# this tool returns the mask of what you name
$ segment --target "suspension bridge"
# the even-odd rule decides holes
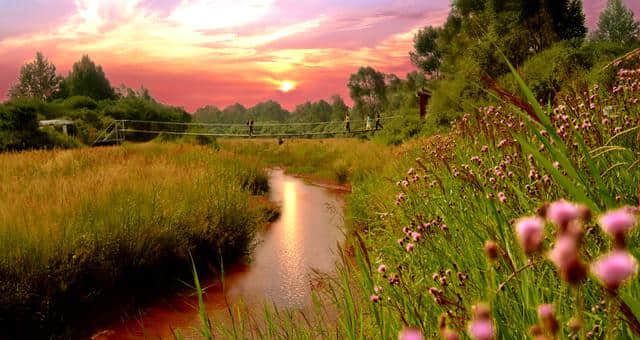
[[[304,138],[323,137],[328,138],[340,136],[351,137],[356,135],[375,131],[375,122],[372,118],[369,128],[364,120],[350,120],[350,131],[346,130],[345,122],[341,121],[307,122],[295,122],[279,123],[273,122],[255,123],[251,130],[247,124],[237,123],[208,123],[155,121],[137,120],[115,120],[98,135],[93,145],[98,145],[120,143],[137,135],[154,135],[191,136],[205,136],[225,138]],[[380,121],[383,126],[392,120],[397,119],[400,115],[380,117]]]

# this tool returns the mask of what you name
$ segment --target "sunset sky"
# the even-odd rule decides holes
[[[336,93],[348,98],[347,79],[359,66],[367,65],[403,76],[412,69],[407,56],[415,30],[426,25],[439,25],[443,23],[449,10],[449,0],[123,0],[0,0],[0,100],[5,98],[7,90],[17,77],[21,65],[34,57],[36,51],[41,51],[57,66],[60,73],[66,74],[73,63],[85,53],[103,67],[114,87],[123,84],[136,88],[144,85],[162,102],[182,106],[191,111],[207,104],[224,106],[238,102],[247,106],[269,99],[277,100],[289,109],[308,100],[325,99]],[[593,26],[606,0],[585,0],[585,6],[589,27]],[[629,4],[639,13],[640,1],[628,0]]]

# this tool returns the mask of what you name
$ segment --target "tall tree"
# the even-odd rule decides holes
[[[67,79],[70,94],[73,95],[90,97],[96,100],[111,99],[116,97],[115,91],[112,87],[101,66],[97,65],[86,55],[84,55],[81,60],[75,63]]]
[[[342,120],[348,112],[349,108],[346,104],[341,96],[337,94],[336,94],[331,97],[331,107],[332,109],[331,120]]]
[[[429,74],[438,77],[442,59],[442,51],[437,41],[441,29],[429,26],[419,30],[414,36],[413,41],[414,50],[409,53],[411,62],[418,68],[426,74]]]
[[[608,0],[607,5],[603,12],[600,15],[597,30],[595,34],[596,38],[600,40],[604,40],[622,44],[626,44],[638,40],[640,33],[640,24],[635,20],[633,12],[625,6],[622,0]]]
[[[37,52],[35,58],[32,62],[27,63],[21,67],[20,73],[17,84],[10,88],[8,95],[12,98],[26,97],[47,100],[51,98],[59,89],[62,81],[62,77],[56,74],[56,67],[45,58],[41,52]]]
[[[354,102],[355,106],[353,107],[363,116],[367,113],[373,113],[379,111],[381,111],[386,103],[386,92],[385,75],[371,67],[361,67],[357,73],[351,75],[348,84],[347,84],[350,91],[350,96]]]

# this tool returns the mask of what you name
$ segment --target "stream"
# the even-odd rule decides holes
[[[331,273],[335,267],[337,245],[344,242],[343,221],[344,191],[311,184],[301,179],[285,174],[283,170],[275,169],[269,172],[270,200],[280,205],[281,216],[257,235],[259,242],[250,263],[239,263],[225,270],[225,293],[218,281],[202,282],[202,286],[206,287],[205,302],[207,313],[213,322],[229,322],[227,306],[241,304],[259,315],[265,304],[275,305],[279,310],[305,310],[311,306],[311,291],[313,283],[313,271]],[[172,329],[179,329],[181,335],[187,339],[199,338],[198,326],[197,301],[191,288],[171,296],[159,298],[154,304],[141,311],[139,315],[125,317],[119,322],[94,335],[93,339],[110,339],[173,338]]]

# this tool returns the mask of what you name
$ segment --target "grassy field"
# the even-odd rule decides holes
[[[217,152],[211,147],[157,143],[118,147],[0,154],[0,321],[0,328],[10,333],[30,330],[37,334],[63,334],[73,321],[86,315],[88,309],[117,297],[141,295],[175,286],[184,274],[189,274],[189,252],[200,263],[217,263],[222,258],[231,261],[251,252],[257,227],[263,224],[270,209],[253,196],[268,190],[267,178],[260,163],[247,157],[240,159],[227,152]]]
[[[479,109],[458,121],[450,134],[414,140],[392,150],[361,141],[298,142],[279,147],[274,143],[264,146],[241,144],[232,145],[234,152],[258,154],[272,164],[286,166],[292,172],[303,172],[338,181],[335,164],[346,163],[353,190],[348,199],[347,215],[355,252],[355,261],[347,256],[326,289],[317,292],[317,315],[312,317],[274,311],[266,312],[268,322],[252,335],[261,338],[283,337],[298,338],[355,339],[373,338],[392,339],[414,331],[425,338],[537,338],[606,338],[627,339],[640,337],[640,285],[637,275],[640,240],[636,221],[639,203],[640,99],[637,89],[639,72],[621,72],[615,89],[592,88],[559,101],[556,106],[539,107],[529,96],[533,111],[530,116],[506,103]],[[337,312],[337,322],[324,322],[323,313],[328,308]],[[535,225],[527,231],[520,230],[523,216]],[[240,335],[228,329],[221,333],[233,338]],[[531,95],[525,85],[522,92]]]
[[[372,175],[379,169],[392,162],[396,148],[386,146],[382,144],[366,140],[344,139],[292,140],[286,139],[281,146],[276,140],[228,140],[221,143],[222,149],[244,157],[256,158],[268,165],[273,166],[284,167],[289,173],[307,176],[317,179],[337,182],[341,184],[350,183],[358,183]]]

